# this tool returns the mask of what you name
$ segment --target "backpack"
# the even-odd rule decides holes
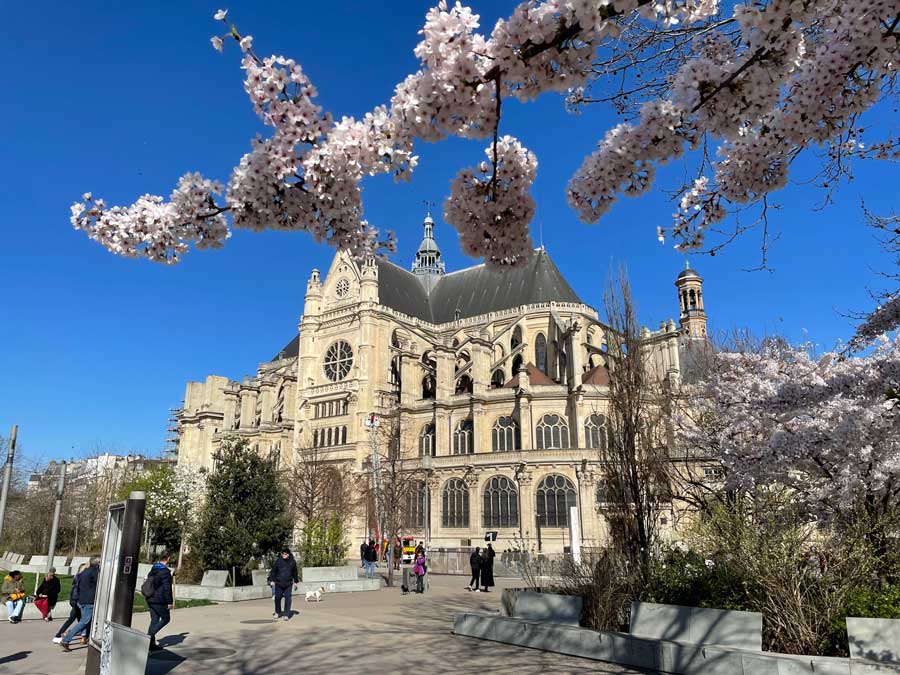
[[[140,589],[143,596],[146,598],[152,597],[156,591],[156,575],[151,573],[147,577],[142,584],[141,589]]]

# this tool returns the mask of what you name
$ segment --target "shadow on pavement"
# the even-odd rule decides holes
[[[22,660],[28,657],[31,651],[21,651],[6,656],[0,657],[0,664],[10,663],[16,661]]]

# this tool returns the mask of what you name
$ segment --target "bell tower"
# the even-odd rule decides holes
[[[680,324],[682,331],[692,338],[707,338],[707,317],[705,312],[702,292],[703,278],[689,266],[689,262],[686,261],[684,270],[679,273],[675,282],[679,298],[680,310]]]
[[[430,292],[445,271],[445,265],[441,257],[441,253],[434,238],[434,222],[429,212],[424,221],[424,236],[416,254],[412,269],[413,274],[416,275],[425,288],[426,292]]]

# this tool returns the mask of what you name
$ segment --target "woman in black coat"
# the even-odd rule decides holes
[[[57,603],[58,597],[61,590],[60,581],[56,574],[56,569],[51,567],[48,573],[37,589],[35,596],[35,604],[41,612],[44,621],[52,621],[52,612]]]
[[[490,543],[484,551],[481,572],[481,583],[483,592],[489,592],[489,586],[495,586],[493,572],[493,568],[495,553]]]

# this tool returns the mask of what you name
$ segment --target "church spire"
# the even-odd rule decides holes
[[[445,266],[440,251],[434,238],[434,222],[429,212],[424,221],[424,235],[415,257],[412,270],[429,293],[437,282],[440,276],[444,274]]]

